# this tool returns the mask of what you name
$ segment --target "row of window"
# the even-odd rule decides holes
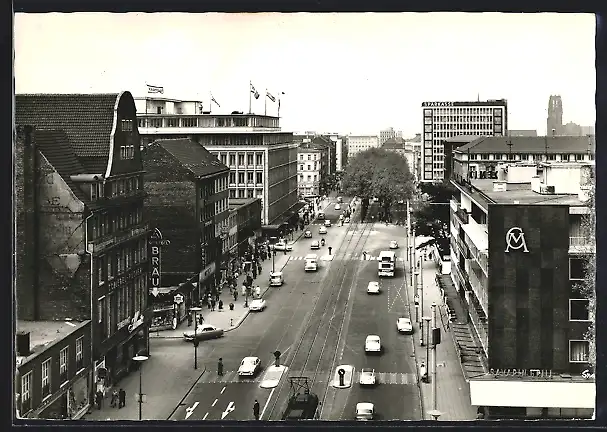
[[[120,159],[133,159],[135,154],[135,146],[133,145],[123,145],[121,146],[120,147]]]
[[[245,173],[246,175],[246,183],[250,183],[263,184],[263,173],[261,172],[230,172],[229,177],[229,183],[233,185],[237,183],[237,179],[239,184],[245,183]]]
[[[107,212],[95,214],[91,219],[90,225],[91,229],[90,234],[92,239],[96,239],[140,224],[143,220],[143,211],[142,207],[135,207],[137,208],[122,209],[111,215]]]
[[[21,412],[26,413],[31,410],[31,406],[33,379],[33,371],[29,371],[21,377]],[[40,385],[41,387],[42,401],[51,396],[51,383],[52,357],[41,363],[41,380]],[[65,346],[59,353],[59,381],[62,384],[68,381],[68,366],[69,346]],[[83,347],[83,337],[76,339],[75,350],[75,364],[77,373],[84,368]]]
[[[424,132],[429,133],[434,132],[435,136],[446,133],[450,131],[469,131],[468,133],[476,134],[477,135],[481,135],[483,131],[491,132],[495,130],[501,131],[502,127],[501,123],[497,123],[493,124],[489,123],[488,124],[472,123],[465,123],[459,124],[448,123],[444,124],[424,125]]]
[[[490,107],[442,107],[438,108],[424,108],[424,116],[441,115],[487,115],[491,114],[496,115],[501,115],[504,109],[503,107],[496,108]]]
[[[135,312],[143,313],[147,303],[147,283],[148,275],[144,274],[126,282],[107,294],[98,299],[97,308],[97,322],[103,341],[118,330],[118,324],[127,325],[126,320],[134,316]]]
[[[318,167],[317,162],[314,162],[313,166],[313,170],[316,171],[318,170]],[[300,164],[299,167],[299,171],[304,171],[304,164]],[[312,169],[312,165],[311,164],[307,164],[307,171],[311,171]]]
[[[256,197],[263,198],[263,189],[243,188],[235,188],[229,190],[229,198],[258,198]]]
[[[316,160],[320,159],[319,154],[320,153],[316,153],[310,154],[312,153],[307,153],[307,159],[308,161],[312,160]],[[299,156],[299,160],[302,161],[306,160],[305,157],[306,156],[302,153],[300,153]]]
[[[99,256],[96,261],[98,280],[99,285],[103,285],[106,280],[109,281],[138,264],[147,261],[147,239],[143,238],[138,241],[133,247],[127,246],[115,251],[111,251],[104,255]]]
[[[212,152],[220,160],[222,164],[230,166],[235,166],[237,161],[239,166],[259,166],[263,165],[264,159],[264,152]]]
[[[546,161],[568,162],[575,161],[594,160],[594,155],[590,154],[531,154],[524,155],[513,153],[506,154],[474,154],[470,155],[470,161],[479,160],[477,161],[497,160]],[[461,158],[467,159],[467,155],[463,154]]]
[[[141,180],[140,176],[132,176],[134,177],[123,178],[115,180],[111,180],[104,183],[102,182],[95,182],[90,184],[90,196],[92,201],[108,197],[112,198],[123,195],[128,195],[133,192],[137,192],[143,188],[143,183]]]
[[[308,182],[313,181],[318,181],[318,175],[314,175],[312,181],[312,175],[307,175],[307,180]],[[302,173],[299,177],[299,181],[303,182],[304,180],[304,176]]]
[[[251,117],[214,117],[206,115],[198,117],[174,116],[159,118],[138,118],[139,127],[149,127],[153,128],[172,127],[199,127],[203,128],[224,127],[278,127],[278,119]],[[163,114],[163,107],[157,107],[156,114]]]

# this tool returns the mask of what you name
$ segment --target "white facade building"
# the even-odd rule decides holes
[[[321,193],[319,189],[323,171],[323,161],[321,155],[321,150],[301,146],[298,150],[298,166],[297,170],[298,176],[298,190],[299,196],[317,196]]]
[[[393,138],[402,138],[402,131],[398,131],[394,130],[391,126],[387,129],[383,130],[380,131],[379,136],[379,144],[380,146],[388,140],[388,139]]]
[[[445,166],[444,139],[459,135],[502,136],[507,134],[507,100],[496,100],[469,102],[423,102],[421,107],[422,111],[422,164],[421,181],[440,181],[444,179]]]
[[[379,148],[379,140],[378,136],[374,135],[349,135],[348,138],[348,159],[353,158],[357,153],[373,148]]]

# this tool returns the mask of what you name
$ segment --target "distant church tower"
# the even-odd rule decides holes
[[[557,95],[551,95],[549,99],[548,110],[547,125],[547,129],[546,136],[558,135],[562,135],[563,131],[563,126],[562,117],[563,113],[561,96]]]

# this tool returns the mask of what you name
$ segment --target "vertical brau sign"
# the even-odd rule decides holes
[[[150,288],[152,289],[161,287],[161,258],[162,246],[169,245],[171,241],[163,239],[161,231],[156,227],[150,236],[149,243],[151,263],[150,270]]]

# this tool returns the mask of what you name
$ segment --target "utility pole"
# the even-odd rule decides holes
[[[432,372],[432,408],[435,412],[437,409],[437,360],[436,353],[437,355],[436,346],[437,340],[432,340],[432,354],[433,359]],[[437,328],[436,303],[432,303],[432,319],[433,325],[432,332],[428,334],[429,337],[431,333],[434,337],[435,330],[433,330]],[[430,341],[429,339],[428,343],[429,345]]]
[[[419,263],[420,285],[420,293],[419,295],[420,299],[420,304],[421,312],[422,316],[424,313],[424,295],[423,274],[423,252],[419,258]],[[423,325],[420,327],[421,331],[420,339],[420,343],[423,347],[424,343],[424,334]]]

